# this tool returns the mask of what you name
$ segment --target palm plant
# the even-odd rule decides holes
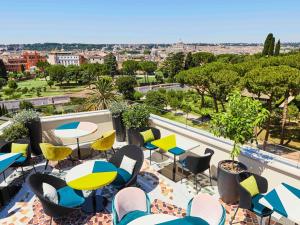
[[[112,101],[116,101],[117,97],[117,95],[114,89],[113,83],[111,78],[109,77],[101,77],[96,81],[95,85],[95,89],[94,87],[93,92],[87,100],[86,107],[87,110],[98,110],[107,109],[110,104]]]

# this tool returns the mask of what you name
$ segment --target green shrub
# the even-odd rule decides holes
[[[22,109],[33,109],[34,107],[32,103],[28,101],[21,101],[19,106],[21,110]]]
[[[17,89],[18,85],[14,80],[9,80],[8,83],[7,82],[9,88],[13,89]]]
[[[123,121],[126,127],[129,128],[138,128],[147,127],[149,122],[150,113],[148,108],[146,105],[142,104],[135,104],[128,108],[123,114]]]
[[[143,97],[143,93],[139,92],[140,91],[135,91],[134,94],[133,99],[134,97],[134,100],[138,101],[139,100]]]
[[[14,93],[14,89],[10,88],[7,88],[3,89],[4,94],[7,95],[12,95]]]
[[[24,138],[28,137],[28,129],[21,123],[16,122],[14,123],[13,123],[8,127],[3,130],[2,138],[3,138],[7,141],[15,141],[15,140]]]
[[[23,110],[18,113],[14,115],[13,120],[15,123],[19,123],[24,124],[30,121],[34,120],[38,120],[39,118],[39,114],[35,111],[33,109],[29,109],[25,110],[25,109]]]
[[[119,101],[120,102],[116,101],[114,101],[110,103],[109,107],[108,107],[113,117],[117,117],[123,113],[127,108],[127,104],[125,102]]]

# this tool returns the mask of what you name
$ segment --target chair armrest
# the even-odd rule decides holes
[[[252,197],[250,193],[239,184],[238,183],[239,187],[240,199],[239,203],[239,207],[244,208],[242,209],[247,209],[251,210],[252,208]]]

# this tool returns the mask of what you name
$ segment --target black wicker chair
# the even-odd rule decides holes
[[[125,183],[121,185],[117,185],[113,183],[112,183],[115,187],[120,189],[121,188],[131,186],[135,184],[137,179],[137,176],[140,171],[144,161],[144,156],[143,152],[140,147],[139,147],[135,145],[127,145],[121,148],[110,158],[109,162],[110,162],[116,166],[118,168],[120,167],[123,157],[126,156],[136,161],[133,172],[131,175],[130,179]]]
[[[10,153],[11,151],[12,143],[24,144],[28,144],[27,151],[26,149],[26,154],[27,156],[25,160],[24,160],[22,156],[21,158],[11,165],[11,167],[15,167],[16,168],[21,167],[22,171],[23,180],[25,181],[25,174],[23,168],[23,167],[31,165],[36,173],[36,170],[34,166],[34,164],[31,164],[31,152],[30,141],[25,139],[21,139],[19,140],[12,142],[7,142],[1,146],[0,151],[2,153]]]
[[[239,209],[240,208],[249,210],[254,213],[260,217],[261,217],[260,224],[262,224],[262,219],[265,217],[269,217],[269,223],[267,224],[270,224],[271,216],[273,212],[273,211],[265,207],[259,203],[259,200],[264,196],[263,193],[266,193],[268,189],[268,183],[267,179],[263,177],[253,173],[247,172],[241,172],[237,177],[237,182],[239,185],[240,198],[239,205],[234,214],[230,223],[231,224],[232,224]],[[243,187],[239,183],[253,175],[256,181],[259,190],[259,194],[256,195],[252,197],[250,193]]]
[[[143,147],[146,149],[150,151],[150,165],[152,162],[152,150],[158,149],[157,148],[157,147],[148,142],[146,143],[145,144],[144,139],[140,133],[139,132],[139,137],[138,137],[140,145],[138,146]],[[141,129],[141,132],[151,129],[152,132],[155,139],[156,140],[160,139],[161,138],[161,134],[159,129],[152,127],[147,127],[149,128]]]
[[[33,192],[39,199],[42,204],[45,214],[46,214],[51,217],[50,225],[52,223],[52,219],[55,218],[65,216],[75,211],[80,209],[82,207],[76,207],[72,208],[59,205],[52,202],[43,196],[43,189],[42,185],[43,183],[47,183],[53,186],[57,190],[66,186],[67,186],[66,182],[63,180],[51,175],[39,173],[35,173],[37,174],[33,174],[28,178],[28,182],[29,186]]]
[[[205,153],[206,154],[208,155],[203,156],[197,156],[187,155],[185,159],[179,161],[182,167],[182,169],[186,169],[194,175],[194,182],[196,190],[197,192],[198,190],[197,179],[197,175],[200,173],[202,173],[207,170],[209,170],[209,173],[210,183],[212,187],[211,171],[210,168],[210,162],[214,152],[212,149],[206,148]],[[181,183],[183,178],[182,176]]]

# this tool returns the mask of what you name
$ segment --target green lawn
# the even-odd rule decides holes
[[[137,81],[140,85],[140,83],[144,83],[148,82],[149,79],[149,82],[156,82],[156,79],[154,75],[148,75],[148,80],[145,80],[145,76],[143,75],[137,75],[136,77],[137,79]]]
[[[68,94],[75,92],[78,92],[84,90],[86,86],[79,86],[75,83],[65,84],[62,86],[55,85],[50,88],[45,80],[40,79],[36,78],[38,79],[35,79],[23,81],[18,82],[18,88],[16,92],[12,96],[8,96],[4,94],[3,90],[0,91],[0,93],[3,99],[21,99],[30,98],[41,97],[56,96]],[[21,90],[26,87],[29,91],[25,94],[22,94]],[[41,88],[40,96],[37,95],[37,91],[36,90],[37,88]],[[35,90],[30,91],[33,87]]]

